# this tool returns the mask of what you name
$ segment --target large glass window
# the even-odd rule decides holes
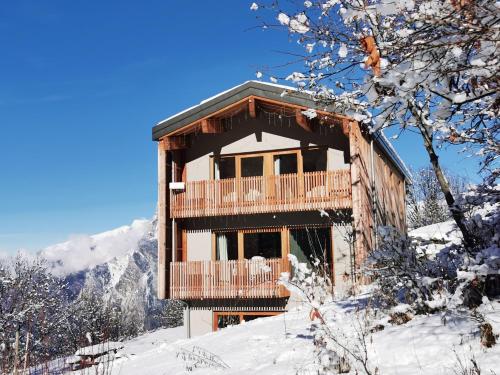
[[[237,232],[226,232],[222,233],[216,233],[216,260],[238,260],[238,245]]]
[[[264,232],[262,233],[244,233],[244,256],[246,259],[250,259],[255,256],[260,256],[266,258],[277,258],[281,257],[281,232]]]
[[[307,263],[311,266],[316,258],[322,263],[331,264],[331,252],[332,248],[331,243],[331,233],[330,228],[302,228],[298,229],[290,229],[290,253],[296,256],[299,262]]]
[[[215,179],[223,179],[234,178],[236,177],[235,158],[233,157],[223,157],[214,163],[215,171]]]
[[[286,174],[297,173],[297,153],[291,153],[289,154],[274,155],[274,174],[277,175]]]
[[[303,172],[327,171],[327,153],[326,149],[313,149],[311,150],[302,150],[303,166]]]
[[[222,315],[217,315],[217,328],[220,329],[225,328],[228,326],[236,325],[240,324],[240,315],[238,314],[231,315],[226,314]]]
[[[247,157],[241,158],[241,177],[263,176],[263,156],[257,156],[253,157]]]

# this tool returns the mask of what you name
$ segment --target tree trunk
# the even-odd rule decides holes
[[[467,250],[472,250],[473,244],[473,240],[465,224],[465,218],[460,208],[456,206],[454,197],[449,184],[440,165],[438,156],[435,151],[433,146],[432,139],[429,135],[424,125],[419,122],[420,118],[417,118],[418,126],[423,138],[425,147],[438,182],[445,197],[446,202],[454,220],[461,232],[463,237],[463,242]]]
[[[13,375],[18,375],[19,354],[19,341],[20,337],[19,327],[16,331],[15,338],[15,352]]]

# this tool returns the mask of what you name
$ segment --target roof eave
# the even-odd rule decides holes
[[[267,84],[254,81],[248,81],[210,99],[203,101],[199,104],[157,123],[152,130],[152,137],[155,142],[161,138],[222,109],[246,98],[252,96],[262,97],[304,107],[324,110],[328,111],[328,108],[318,108],[318,104],[308,95],[295,89],[284,86]],[[384,151],[390,158],[403,175],[407,181],[411,182],[411,175],[406,167],[393,148],[388,144],[388,140],[383,136],[374,136],[375,141]],[[288,93],[283,95],[284,90]]]
[[[180,113],[160,122],[153,127],[152,134],[153,140],[157,141],[164,136],[169,134],[187,125],[226,107],[249,96],[258,96],[281,101],[286,103],[318,109],[315,101],[306,94],[298,91],[290,91],[285,95],[281,94],[287,90],[285,87],[273,86],[253,81],[249,81],[209,100],[203,102],[186,111]]]

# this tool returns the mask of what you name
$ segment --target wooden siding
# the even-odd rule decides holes
[[[375,187],[376,195],[375,199],[376,215],[376,221],[377,225],[390,225],[395,227],[404,233],[406,230],[405,205],[405,186],[403,177],[392,163],[377,147],[375,147],[374,158]]]
[[[253,214],[271,212],[284,212],[323,209],[345,209],[351,207],[351,178],[349,170],[340,170],[336,171],[324,171],[295,174],[248,177],[217,180],[208,180],[187,182],[185,192],[171,192],[171,200],[170,215],[174,218],[200,217],[226,215]]]
[[[368,252],[376,247],[376,237],[375,232],[378,226],[385,225],[394,226],[402,232],[406,232],[405,207],[406,196],[404,178],[397,170],[393,163],[374,144],[374,153],[371,152],[370,141],[366,135],[362,133],[358,123],[350,122],[350,143],[353,217],[356,236],[355,250],[356,262],[358,266],[365,260]],[[373,156],[373,175],[372,172],[372,154]]]
[[[253,298],[274,298],[285,297],[289,295],[283,286],[277,284],[280,274],[289,270],[289,262],[282,258],[273,258],[271,259],[248,260],[206,261],[172,262],[170,266],[170,298],[186,300],[193,299]]]
[[[370,162],[370,145],[368,141],[361,132],[360,125],[356,122],[351,122],[349,138],[350,142],[351,167],[352,189],[352,205],[354,221],[353,224],[356,236],[355,249],[355,261],[357,266],[361,265],[367,254],[374,246],[373,230],[374,226],[372,211],[370,172],[371,167]]]

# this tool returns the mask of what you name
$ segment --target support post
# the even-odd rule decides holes
[[[168,291],[170,278],[170,263],[172,259],[169,249],[171,232],[168,230],[170,226],[169,216],[170,196],[168,186],[171,181],[171,156],[163,142],[158,142],[158,210],[157,214],[158,250],[158,288],[157,293],[159,299],[165,299],[169,297]]]

